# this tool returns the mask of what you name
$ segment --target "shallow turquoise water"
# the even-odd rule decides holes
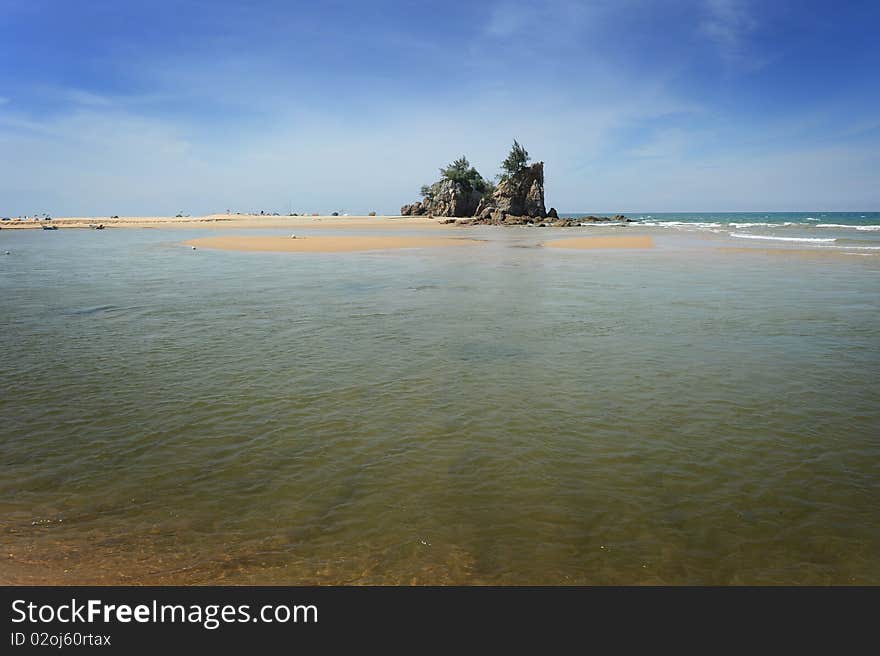
[[[658,249],[642,251],[558,251],[536,247],[545,238],[641,229],[583,228],[581,232],[461,227],[458,233],[488,240],[482,247],[352,254],[272,254],[189,250],[177,244],[206,230],[0,231],[0,299],[2,370],[0,381],[0,518],[6,582],[359,583],[880,583],[880,257],[721,251],[716,246],[753,246],[720,233],[675,233],[655,226]]]

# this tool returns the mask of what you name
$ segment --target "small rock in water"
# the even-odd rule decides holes
[[[194,246],[192,246],[192,250],[195,251],[196,249],[196,247]]]
[[[5,251],[5,255],[10,255],[10,251],[6,250],[8,251]]]
[[[291,239],[295,239],[297,238],[295,234],[291,234],[290,237]]]

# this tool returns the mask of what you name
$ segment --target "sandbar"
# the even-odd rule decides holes
[[[252,236],[230,235],[205,237],[187,241],[187,245],[203,248],[224,250],[245,251],[324,253],[333,252],[348,252],[395,249],[446,247],[454,246],[471,246],[483,243],[482,241],[463,238],[434,237],[376,236],[317,236],[305,235],[294,238],[287,236]]]
[[[599,236],[595,237],[570,238],[544,242],[543,247],[584,250],[587,249],[640,249],[651,248],[655,246],[653,237],[649,236]]]

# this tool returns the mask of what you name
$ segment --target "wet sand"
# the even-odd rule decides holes
[[[542,245],[551,248],[586,250],[591,249],[638,249],[653,248],[655,244],[652,236],[638,235],[636,236],[613,236],[570,238],[562,239],[546,242]]]
[[[823,258],[834,257],[873,256],[876,251],[845,250],[836,248],[824,248],[820,247],[808,248],[781,247],[715,247],[717,252],[732,254],[770,255],[775,256],[804,257],[809,258],[816,257]]]
[[[356,236],[298,236],[294,238],[287,236],[239,236],[231,235],[195,239],[186,242],[187,245],[210,249],[244,251],[324,253],[416,248],[425,248],[478,245],[484,242],[475,239],[440,237]]]

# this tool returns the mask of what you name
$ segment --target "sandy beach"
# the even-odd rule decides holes
[[[62,217],[39,221],[14,219],[0,223],[1,229],[39,229],[45,225],[56,226],[60,228],[92,228],[101,224],[107,228],[221,228],[225,229],[244,228],[278,228],[308,226],[359,228],[363,227],[430,226],[441,228],[438,219],[421,216],[307,216],[303,215],[293,216],[237,214],[212,214],[203,216],[183,217],[159,216],[81,217]]]
[[[280,252],[346,252],[393,249],[446,247],[480,245],[482,241],[465,238],[384,236],[253,236],[229,235],[194,239],[184,243],[196,247],[222,250]]]

